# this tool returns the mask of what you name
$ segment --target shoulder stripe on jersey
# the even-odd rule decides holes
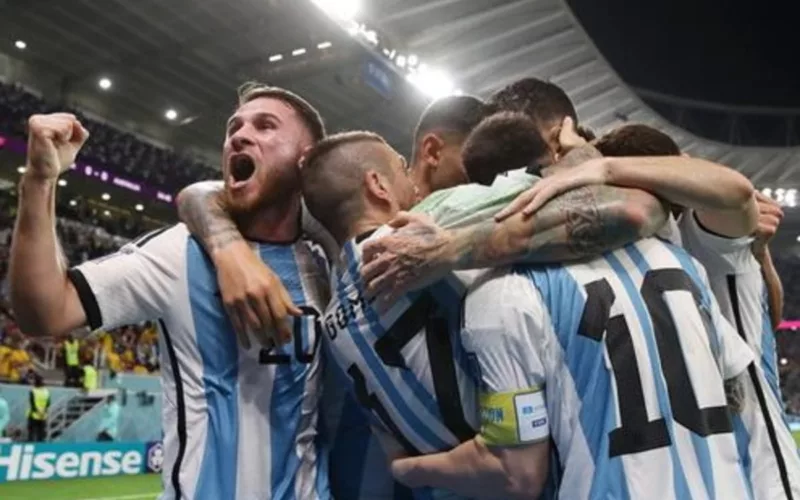
[[[182,496],[180,481],[180,474],[182,463],[186,450],[187,443],[186,414],[182,379],[176,353],[168,330],[163,320],[158,319],[162,331],[172,371],[175,384],[177,408],[177,414],[178,450],[175,461],[172,468],[171,481],[173,487],[175,500],[181,500]]]
[[[787,471],[785,459],[781,451],[777,438],[774,424],[769,413],[763,389],[757,375],[755,363],[751,363],[748,367],[748,374],[754,386],[759,406],[765,422],[771,446],[775,455],[783,488],[788,500],[792,500],[793,497]],[[728,291],[738,333],[746,343],[747,339],[744,331],[739,302],[735,275],[727,275]]]
[[[78,294],[78,297],[85,313],[88,324],[92,331],[99,329],[102,325],[102,315],[95,295],[91,287],[83,274],[79,269],[74,268],[67,271],[67,277],[73,284]]]
[[[150,241],[163,233],[174,226],[167,226],[151,231],[139,237],[138,239],[134,240],[133,244],[141,248]]]

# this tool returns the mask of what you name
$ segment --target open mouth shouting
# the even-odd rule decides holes
[[[243,154],[237,154],[230,158],[229,170],[232,180],[231,187],[235,188],[244,186],[253,175],[256,168],[254,161],[250,156]]]

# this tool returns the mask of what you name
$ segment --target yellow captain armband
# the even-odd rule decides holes
[[[544,397],[544,390],[537,388],[532,388],[523,390],[500,393],[481,393],[479,397],[481,426],[480,433],[488,445],[499,446],[512,446],[532,443],[546,439],[549,435],[549,422]]]

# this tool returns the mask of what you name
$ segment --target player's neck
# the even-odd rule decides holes
[[[344,242],[358,237],[363,234],[373,232],[382,226],[387,224],[392,220],[393,216],[388,213],[376,211],[365,214],[361,219],[352,225],[343,241],[338,242],[342,246]]]
[[[241,217],[237,222],[242,233],[245,238],[255,241],[277,243],[287,243],[295,241],[299,236],[301,229],[301,203],[299,195],[285,202],[264,207],[251,215]]]

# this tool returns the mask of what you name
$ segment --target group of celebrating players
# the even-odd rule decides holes
[[[668,135],[644,125],[626,125],[598,138],[577,125],[578,115],[565,92],[552,83],[526,77],[496,92],[486,102],[471,96],[453,96],[433,102],[419,120],[409,163],[374,132],[356,131],[327,135],[320,114],[302,97],[281,88],[253,84],[241,88],[239,105],[227,124],[222,160],[223,183],[199,183],[183,190],[177,203],[183,223],[146,234],[110,256],[67,269],[56,240],[54,204],[58,176],[72,164],[89,134],[72,114],[52,114],[30,118],[27,168],[22,177],[10,272],[13,305],[24,331],[57,336],[87,324],[94,330],[156,319],[161,329],[164,439],[163,499],[391,499],[395,498],[732,499],[800,499],[800,460],[781,407],[773,329],[781,314],[782,293],[767,246],[783,214],[735,170],[684,155]]]

